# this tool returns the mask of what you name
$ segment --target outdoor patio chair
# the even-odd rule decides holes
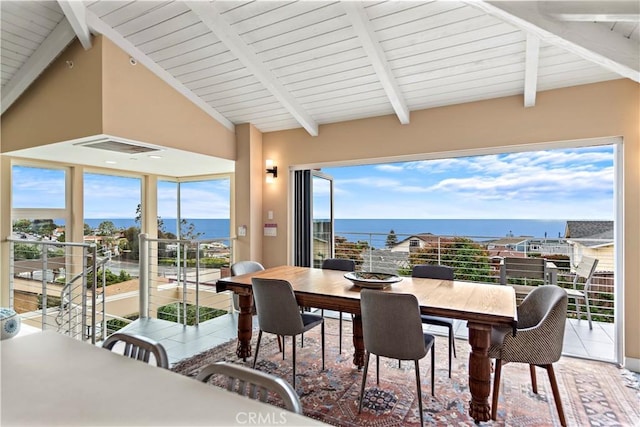
[[[589,329],[593,330],[590,306],[589,295],[593,276],[599,261],[597,258],[583,256],[580,262],[576,267],[571,289],[565,289],[569,297],[575,300],[577,315],[579,320],[581,317],[580,301],[584,299],[584,304],[586,308],[587,318],[589,325]],[[578,283],[583,285],[582,289],[578,289]]]
[[[169,369],[169,360],[165,349],[159,342],[143,336],[116,332],[109,337],[103,342],[102,347],[108,350],[113,351],[120,352],[118,343],[124,343],[124,349],[121,353],[125,356],[148,363],[150,363],[150,356],[153,355],[157,366],[165,369]]]
[[[537,383],[535,371],[536,365],[545,368],[548,374],[561,425],[566,426],[560,395],[553,368],[553,364],[561,357],[566,319],[568,296],[564,289],[555,285],[535,287],[525,298],[517,310],[517,330],[513,331],[511,327],[493,328],[491,334],[491,344],[489,350],[489,357],[496,359],[494,378],[492,406],[492,420],[496,420],[502,365],[510,362],[529,363],[533,392],[537,395]]]
[[[303,414],[302,404],[295,390],[290,384],[280,377],[243,366],[226,362],[217,362],[203,367],[196,377],[197,380],[205,383],[209,381],[212,376],[218,375],[222,375],[227,378],[226,385],[226,390],[254,399],[267,403],[267,398],[270,392],[279,397],[284,403],[286,409],[297,414]]]
[[[325,370],[325,334],[324,317],[308,313],[300,312],[291,284],[285,280],[252,278],[252,284],[254,299],[257,309],[259,329],[253,366],[255,368],[263,332],[272,333],[283,337],[292,336],[292,344],[293,386],[295,390],[296,372],[296,343],[295,336],[303,333],[319,325],[321,326],[322,357],[322,370]],[[283,342],[283,355],[284,359],[284,340]]]
[[[422,264],[424,265],[415,265],[412,271],[412,277],[448,280],[454,280],[454,270],[452,267],[435,265]],[[442,317],[427,315],[421,315],[422,323],[427,324],[444,327],[448,328],[449,352],[449,378],[451,378],[452,362],[452,352],[454,357],[457,357],[455,346],[455,339],[453,327],[454,325],[453,319]]]
[[[355,271],[356,264],[353,260],[345,259],[332,258],[328,258],[323,261],[322,269],[336,270],[340,271],[351,272]],[[342,318],[343,314],[340,310],[339,315],[339,352],[342,353]],[[321,313],[323,316],[323,309]]]
[[[435,361],[434,336],[423,332],[419,306],[416,297],[411,294],[398,294],[369,289],[361,289],[361,309],[363,336],[365,351],[364,369],[360,394],[360,399],[358,412],[361,413],[370,355],[376,355],[377,363],[377,384],[379,384],[379,356],[402,360],[413,360],[415,364],[417,392],[421,425],[424,424],[419,362],[431,350],[431,393],[434,397],[435,371],[434,373]]]

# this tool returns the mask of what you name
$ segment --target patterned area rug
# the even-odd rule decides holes
[[[358,399],[362,376],[352,363],[351,322],[343,322],[343,353],[338,355],[337,320],[328,319],[326,335],[326,370],[321,372],[321,350],[319,327],[305,334],[304,348],[297,348],[297,371],[296,390],[301,399],[305,415],[336,426],[415,426],[420,424],[413,362],[405,361],[399,369],[397,360],[381,358],[380,385],[376,387],[375,374],[375,358],[371,359],[362,413],[358,414]],[[613,365],[565,357],[555,365],[555,369],[568,426],[640,426],[640,391],[637,374],[618,368]],[[448,378],[448,360],[446,335],[436,338],[436,374],[435,397],[430,394],[430,355],[426,356],[420,363],[425,425],[441,425],[472,426],[475,422],[467,415],[470,396],[468,386],[468,357],[469,347],[466,341],[456,340],[457,357],[453,362],[452,379]],[[537,368],[538,394],[532,394],[528,366],[520,364],[508,364],[503,367],[502,382],[497,421],[485,425],[524,426],[560,426],[546,371]],[[282,360],[275,337],[264,333],[256,368],[282,377],[291,383],[291,339],[286,342],[286,359]],[[235,354],[236,340],[230,342],[175,364],[172,370],[184,375],[195,377],[202,366],[219,361],[228,361],[251,366],[252,357],[243,363]],[[255,333],[251,347],[255,352]]]

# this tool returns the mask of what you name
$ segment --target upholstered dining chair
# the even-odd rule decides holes
[[[239,261],[231,265],[230,270],[232,276],[236,276],[255,272],[264,270],[263,265],[255,261],[248,260],[244,261]],[[239,312],[239,306],[238,295],[234,293],[232,294],[234,310]]]
[[[545,368],[548,374],[561,425],[566,426],[565,418],[558,387],[552,365],[561,357],[566,320],[568,296],[564,289],[555,285],[537,286],[527,295],[517,309],[518,322],[516,332],[509,328],[493,328],[491,334],[491,344],[489,350],[489,357],[495,359],[495,369],[492,402],[492,419],[496,421],[502,366],[507,363],[514,362],[525,363],[529,365],[533,392],[537,394],[536,365]]]
[[[156,361],[156,366],[167,369],[169,368],[169,360],[165,349],[159,342],[143,336],[118,332],[111,335],[103,342],[102,347],[111,351],[117,351],[127,357],[142,361],[146,363],[150,363],[150,356],[153,355]],[[124,347],[123,351],[119,351],[120,345],[116,348],[117,343],[123,343]]]
[[[448,280],[454,280],[454,270],[452,267],[437,265],[421,264],[423,265],[414,265],[412,272],[412,277]],[[445,327],[448,329],[449,352],[449,378],[451,378],[452,364],[452,355],[457,358],[455,346],[455,339],[453,327],[454,325],[453,319],[442,317],[427,315],[421,315],[422,323],[427,324]]]
[[[590,330],[593,329],[591,315],[589,296],[592,280],[594,274],[599,261],[597,258],[583,256],[580,262],[576,267],[574,276],[573,277],[572,288],[566,290],[568,297],[575,300],[577,315],[579,320],[581,317],[581,313],[580,302],[583,301],[585,306]],[[578,284],[582,284],[582,289],[578,289]]]
[[[295,337],[319,325],[321,326],[322,359],[322,370],[325,370],[325,336],[324,317],[300,311],[291,284],[284,280],[257,278],[253,277],[252,285],[254,300],[257,310],[259,329],[253,366],[255,368],[263,332],[272,333],[283,337],[292,336],[292,342],[293,386],[295,390],[296,372],[296,342]],[[284,357],[284,341],[283,343],[283,359]]]
[[[434,395],[435,374],[434,370],[435,362],[434,336],[423,332],[418,301],[413,294],[399,294],[369,289],[361,289],[361,311],[365,356],[364,369],[360,394],[359,413],[362,409],[364,394],[369,362],[371,353],[376,355],[377,361],[376,380],[379,385],[379,356],[402,360],[413,360],[415,364],[417,392],[419,406],[421,426],[424,422],[419,365],[419,361],[430,351],[431,355],[431,394]]]
[[[322,265],[322,269],[335,270],[349,272],[355,271],[356,266],[355,261],[347,259],[328,258],[323,261]],[[342,353],[342,334],[343,314],[340,310],[339,315],[339,352]]]
[[[270,392],[274,394],[282,400],[287,410],[303,415],[302,405],[298,395],[290,384],[280,377],[236,364],[225,362],[217,362],[206,366],[201,369],[196,378],[199,381],[206,383],[214,376],[219,375],[226,377],[226,384],[225,386],[227,390],[254,399],[266,402]]]

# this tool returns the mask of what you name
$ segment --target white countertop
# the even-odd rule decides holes
[[[0,341],[1,371],[0,426],[60,425],[69,426],[101,426],[142,425],[149,426],[244,425],[325,425],[318,421],[199,382],[194,379],[134,360],[98,347],[52,332],[47,331]]]

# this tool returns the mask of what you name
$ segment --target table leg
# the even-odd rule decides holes
[[[353,320],[352,324],[353,330],[353,337],[354,349],[355,349],[353,361],[354,365],[356,365],[359,370],[364,366],[364,354],[365,354],[363,337],[362,324],[362,318],[359,314],[353,316]]]
[[[468,322],[469,334],[469,342],[471,346],[471,351],[469,359],[469,385],[471,396],[469,414],[477,424],[481,421],[486,421],[490,420],[490,407],[488,399],[491,389],[491,369],[488,351],[490,344],[491,326]]]
[[[251,347],[250,343],[252,334],[252,294],[239,294],[239,304],[240,312],[238,318],[238,342],[236,352],[237,356],[241,358],[245,361],[247,357],[251,356]]]

